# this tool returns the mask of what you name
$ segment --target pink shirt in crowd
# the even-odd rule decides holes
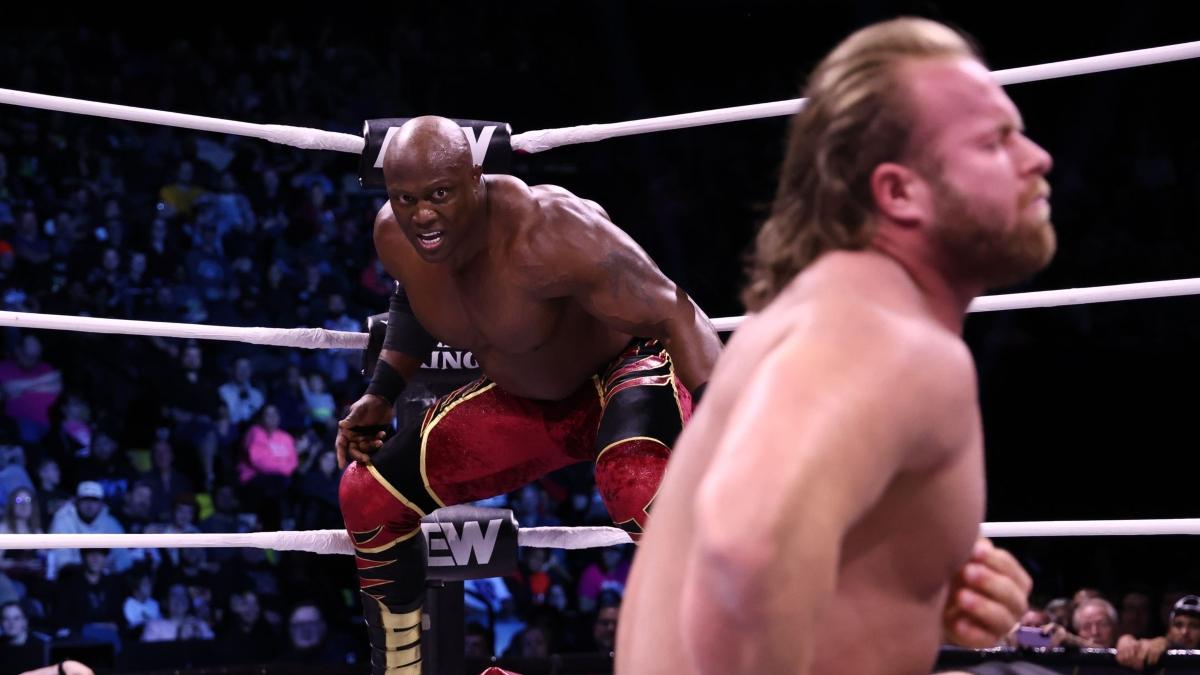
[[[49,425],[49,411],[62,391],[61,373],[52,366],[44,362],[37,363],[30,370],[23,370],[12,360],[0,362],[0,386],[4,388],[6,401],[5,411],[10,417]]]
[[[273,474],[290,476],[298,466],[298,457],[293,437],[285,431],[279,429],[269,433],[261,426],[255,425],[250,428],[245,437],[245,445],[247,452],[248,462],[239,463],[239,478],[242,483],[248,482],[258,474]]]

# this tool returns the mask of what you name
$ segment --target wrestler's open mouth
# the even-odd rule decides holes
[[[443,238],[443,231],[435,231],[429,233],[417,234],[417,238],[419,243],[422,248],[429,250],[436,248],[441,242]]]

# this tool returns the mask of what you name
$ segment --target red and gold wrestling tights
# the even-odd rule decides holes
[[[352,463],[341,478],[340,500],[345,523],[354,543],[363,605],[372,644],[372,674],[419,675],[421,616],[425,579],[424,539],[420,534],[420,518],[439,507],[470,502],[513,491],[552,471],[582,461],[594,462],[596,484],[614,522],[636,537],[641,533],[664,472],[671,447],[691,412],[691,397],[675,378],[671,362],[663,346],[655,340],[636,340],[601,373],[593,377],[566,399],[552,402],[528,400],[509,394],[484,377],[443,397],[428,410],[418,428],[400,432],[374,454],[372,464]]]

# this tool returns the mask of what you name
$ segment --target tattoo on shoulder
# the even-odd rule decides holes
[[[645,302],[652,301],[652,296],[645,285],[641,271],[645,263],[629,252],[619,250],[608,253],[600,263],[600,267],[607,274],[610,291],[614,297],[633,298]]]

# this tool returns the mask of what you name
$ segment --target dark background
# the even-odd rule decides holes
[[[354,67],[325,70],[303,109],[253,121],[297,124],[357,133],[364,118],[425,114],[509,121],[515,132],[595,122],[609,122],[796,97],[802,77],[825,52],[856,27],[903,13],[942,19],[974,35],[995,70],[1200,39],[1200,31],[1186,2],[831,2],[664,3],[609,2],[286,6],[272,12],[231,5],[146,6],[135,15],[52,8],[6,12],[0,30],[6,57],[0,64],[0,86],[18,88],[32,70],[39,91],[207,115],[224,114],[214,102],[238,64],[225,64],[209,77],[191,68],[172,73],[172,46],[209,44],[218,36],[235,45],[282,37],[319,63],[322,49],[336,44]],[[979,364],[988,456],[988,520],[1196,517],[1200,489],[1190,456],[1195,451],[1196,299],[1183,298],[979,315],[970,319],[966,335]],[[1200,65],[1192,61],[1008,87],[1026,120],[1029,135],[1053,153],[1054,219],[1060,235],[1059,255],[1050,268],[1017,290],[1055,289],[1197,276],[1197,190],[1200,173],[1194,92]],[[779,118],[654,134],[559,149],[519,159],[514,172],[529,182],[553,182],[601,203],[713,317],[740,313],[741,258],[773,190],[786,120]],[[1040,592],[1057,595],[1091,583],[1117,591],[1135,583],[1197,585],[1196,545],[1190,537],[1009,541],[1036,573]],[[117,34],[129,52],[160,60],[174,82],[173,91],[142,87],[140,76],[86,45]],[[321,160],[332,175],[354,172],[356,157],[327,152]],[[36,43],[63,45],[66,67],[41,51],[26,60],[21,53]],[[49,115],[0,107],[0,118]],[[136,133],[151,133],[152,126],[123,125]],[[160,185],[164,168],[154,167],[153,185]]]

